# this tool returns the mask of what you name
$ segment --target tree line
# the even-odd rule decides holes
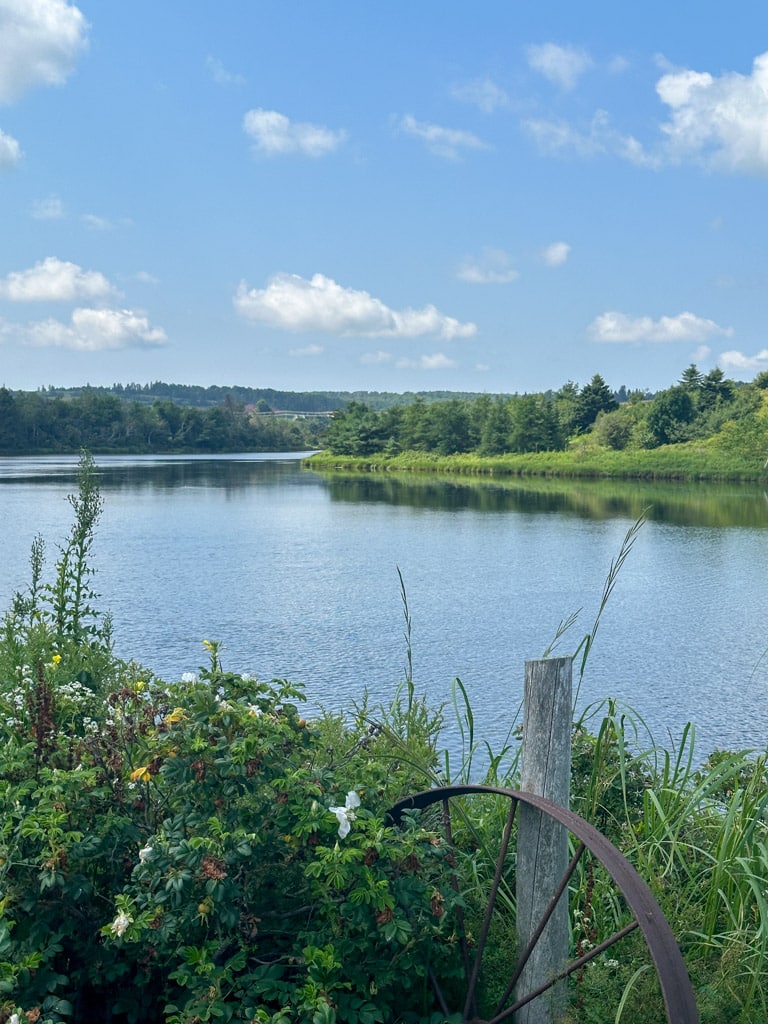
[[[262,412],[325,413],[343,408],[351,401],[360,401],[376,409],[412,401],[419,397],[429,402],[455,397],[473,397],[478,393],[437,391],[409,392],[401,393],[370,391],[286,391],[269,388],[257,388],[241,385],[223,386],[213,385],[209,386],[178,384],[157,381],[143,384],[135,383],[65,388],[50,386],[39,391],[47,397],[76,398],[86,392],[111,395],[125,401],[134,401],[150,405],[158,400],[168,400],[179,405],[206,408],[221,405],[228,399],[245,406],[251,406]]]
[[[41,392],[15,392],[0,387],[0,453],[8,455],[72,453],[84,448],[94,452],[137,453],[177,452],[181,453],[243,451],[298,451],[318,448],[325,424],[321,418],[262,415],[226,396],[220,405],[204,409],[178,404],[168,399],[156,399],[150,404],[122,399],[103,390],[84,389],[74,397],[59,397]]]
[[[614,393],[598,373],[584,387],[568,381],[557,391],[508,395],[439,392],[415,393],[320,392],[314,404],[311,393],[268,392],[275,405],[262,396],[255,404],[238,401],[236,390],[154,384],[145,387],[184,395],[184,402],[143,392],[141,401],[133,395],[145,386],[70,389],[23,392],[0,388],[0,455],[69,453],[84,449],[105,453],[280,451],[328,449],[332,454],[362,456],[413,451],[446,455],[472,453],[482,456],[564,450],[577,437],[611,450],[650,448],[711,437],[724,431],[733,448],[765,459],[767,416],[756,416],[768,394],[768,372],[760,373],[751,384],[730,381],[718,367],[704,374],[692,363],[673,386],[653,395],[623,387]],[[208,404],[214,392],[220,399],[217,405]],[[288,412],[299,404],[304,412]],[[195,397],[204,405],[190,404]]]
[[[583,388],[569,381],[556,392],[503,396],[484,395],[469,399],[454,398],[430,404],[420,401],[377,411],[360,402],[352,402],[343,410],[333,414],[324,438],[326,448],[336,455],[395,455],[403,451],[420,451],[442,455],[472,453],[482,456],[564,450],[573,439],[580,436],[609,449],[650,448],[714,436],[727,425],[742,448],[749,440],[759,455],[767,427],[753,415],[763,406],[768,387],[768,373],[761,373],[750,385],[728,380],[718,367],[704,374],[692,363],[674,386],[650,396],[640,391],[612,391],[598,373]]]

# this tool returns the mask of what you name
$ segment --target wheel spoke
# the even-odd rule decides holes
[[[585,850],[585,845],[580,841],[563,875],[527,945],[519,957],[515,970],[496,1008],[495,1013],[499,1014],[511,996],[517,982],[529,959],[531,954],[543,932],[567,886]]]
[[[479,936],[471,974],[469,978],[466,1000],[464,1008],[464,1018],[469,1017],[470,1013],[474,1008],[478,977],[498,892],[502,877],[504,864],[508,849],[518,804],[517,800],[513,800],[509,811],[495,868],[493,880],[489,894],[487,907]]]
[[[462,907],[456,907],[456,914],[460,946],[465,975],[465,979],[469,979],[471,970],[468,944],[467,940],[464,914]],[[453,847],[450,799],[446,798],[442,801],[443,817],[443,826],[445,838],[449,847]],[[458,894],[459,890],[458,878],[455,869],[455,857],[450,867],[454,868],[450,875],[452,889]]]
[[[432,968],[430,967],[428,972],[431,983],[441,1011],[446,1016],[450,1016],[451,1012],[437,978]]]
[[[521,1008],[585,965],[615,944],[624,938],[638,927],[638,920],[634,920],[585,954],[559,970],[546,982],[534,989],[502,1012],[493,1016],[486,1024],[498,1024],[502,1021],[506,1020]]]

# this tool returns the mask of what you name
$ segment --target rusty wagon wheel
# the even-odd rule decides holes
[[[463,982],[444,982],[430,969],[430,975],[439,1012],[464,1024],[500,1024],[519,1012],[535,1011],[534,999],[551,997],[557,985],[561,993],[566,979],[571,979],[571,1007],[563,1012],[566,1021],[579,1021],[579,981],[594,963],[618,964],[612,957],[617,943],[632,943],[635,955],[638,936],[642,937],[647,964],[634,975],[653,968],[668,1024],[697,1024],[699,1019],[692,987],[677,942],[655,898],[631,864],[604,835],[577,814],[542,797],[501,787],[474,785],[454,785],[425,791],[402,800],[388,812],[392,824],[401,825],[405,812],[417,812],[425,827],[442,831],[445,841],[457,852],[448,862],[456,863],[459,856],[473,854],[472,819],[468,797],[509,801],[506,821],[494,852],[495,868],[484,897],[485,906],[469,922],[466,910],[457,909],[455,925],[463,962]],[[516,814],[521,804],[562,825],[569,835],[570,860],[525,948],[509,956],[509,978],[499,979],[499,955],[492,955],[495,916],[514,916],[514,893]],[[555,970],[546,981],[523,991],[526,965],[560,901],[568,901],[572,935],[570,960]],[[588,942],[583,940],[584,919],[598,890],[610,907],[616,923],[609,935],[590,934]],[[492,959],[493,991],[489,996],[483,974],[484,960]],[[617,1008],[607,1009],[606,1020],[614,1020]],[[458,872],[451,881],[456,888]],[[623,946],[614,952],[621,957]]]

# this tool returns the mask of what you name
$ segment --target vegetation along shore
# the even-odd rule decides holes
[[[0,388],[0,455],[74,453],[82,447],[97,453],[204,453],[246,451],[321,451],[311,460],[312,469],[433,471],[443,473],[645,479],[761,481],[768,478],[768,373],[760,373],[750,384],[728,380],[717,367],[704,375],[691,363],[674,385],[653,395],[623,387],[613,392],[598,374],[582,387],[569,381],[556,391],[518,395],[423,393],[287,393],[269,389],[205,388],[163,384],[18,392]]]

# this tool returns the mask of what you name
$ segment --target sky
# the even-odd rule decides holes
[[[162,382],[295,390],[538,392],[601,375],[611,388],[659,390],[675,383],[690,363],[747,382],[768,367],[768,9],[765,0],[625,3],[609,2],[374,0],[133,0],[129,3],[0,0],[0,384],[13,389]]]

